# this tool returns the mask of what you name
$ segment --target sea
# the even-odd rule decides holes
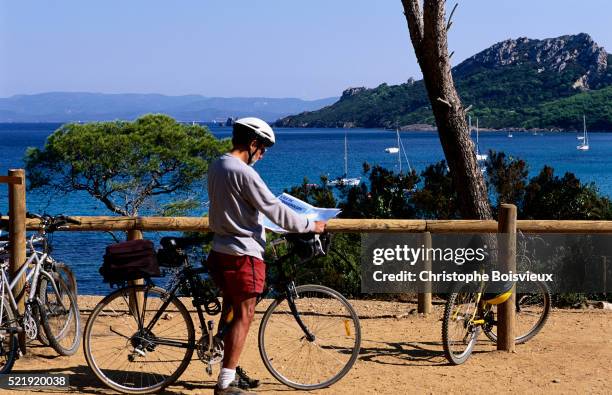
[[[395,171],[399,170],[398,155],[385,153],[385,148],[397,146],[396,131],[373,129],[298,129],[276,129],[277,142],[254,167],[276,195],[306,179],[311,183],[318,183],[322,174],[332,179],[343,175],[345,159],[345,135],[347,143],[348,177],[362,177],[363,163],[378,164]],[[557,175],[573,171],[582,182],[594,182],[602,194],[612,197],[612,133],[594,132],[589,133],[590,151],[577,151],[577,134],[568,132],[549,132],[534,134],[526,132],[514,132],[511,139],[506,132],[482,132],[479,137],[479,148],[481,153],[489,150],[502,151],[511,157],[521,158],[528,163],[531,178],[545,165],[553,166]],[[104,295],[110,290],[98,273],[105,247],[114,241],[109,234],[102,232],[56,232],[53,237],[53,257],[69,264],[77,275],[79,293]],[[23,156],[28,147],[43,147],[47,137],[62,125],[56,123],[0,124],[0,174],[7,174],[8,169],[23,167]],[[109,215],[109,210],[85,193],[74,193],[67,196],[56,196],[34,191],[27,192],[27,211],[41,213],[75,215]],[[413,131],[400,133],[405,157],[402,153],[402,171],[412,167],[418,171],[444,158],[439,139],[435,132]],[[231,137],[231,128],[207,125],[213,134],[220,138]],[[0,184],[0,213],[6,214],[8,197],[6,185]],[[150,232],[144,236],[156,240],[173,232]],[[207,206],[203,203],[201,208],[194,211],[191,215],[204,215]],[[206,192],[202,191],[201,198],[205,201]]]

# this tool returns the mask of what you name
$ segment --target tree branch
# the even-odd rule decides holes
[[[449,31],[453,23],[452,19],[455,12],[459,4],[460,3],[456,3],[452,10],[448,19],[448,22],[446,28],[447,32]]]
[[[437,101],[444,104],[450,108],[452,108],[452,106],[450,102],[439,97],[438,96]]]

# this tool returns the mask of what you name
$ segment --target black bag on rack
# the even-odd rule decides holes
[[[99,271],[106,283],[117,283],[139,279],[161,276],[153,242],[149,240],[132,240],[107,246],[103,264]]]

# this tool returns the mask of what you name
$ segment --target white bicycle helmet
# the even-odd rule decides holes
[[[264,121],[258,118],[252,117],[245,117],[247,118],[242,118],[235,121],[233,127],[233,134],[235,135],[239,133],[251,133],[266,146],[271,148],[275,143],[275,136],[272,128]]]

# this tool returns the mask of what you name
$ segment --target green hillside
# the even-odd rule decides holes
[[[582,113],[587,116],[590,129],[603,130],[612,130],[612,111],[609,103],[612,92],[612,56],[585,34],[542,40],[532,40],[525,38],[501,42],[464,61],[453,69],[454,78],[465,107],[472,105],[472,116],[479,116],[481,126],[497,129],[516,128],[575,129],[582,126]],[[345,91],[339,101],[320,110],[287,117],[277,121],[277,125],[292,127],[346,127],[391,128],[416,124],[433,124],[434,120],[422,81],[410,81],[404,84],[391,86],[384,84],[372,89],[360,88],[350,88]]]

